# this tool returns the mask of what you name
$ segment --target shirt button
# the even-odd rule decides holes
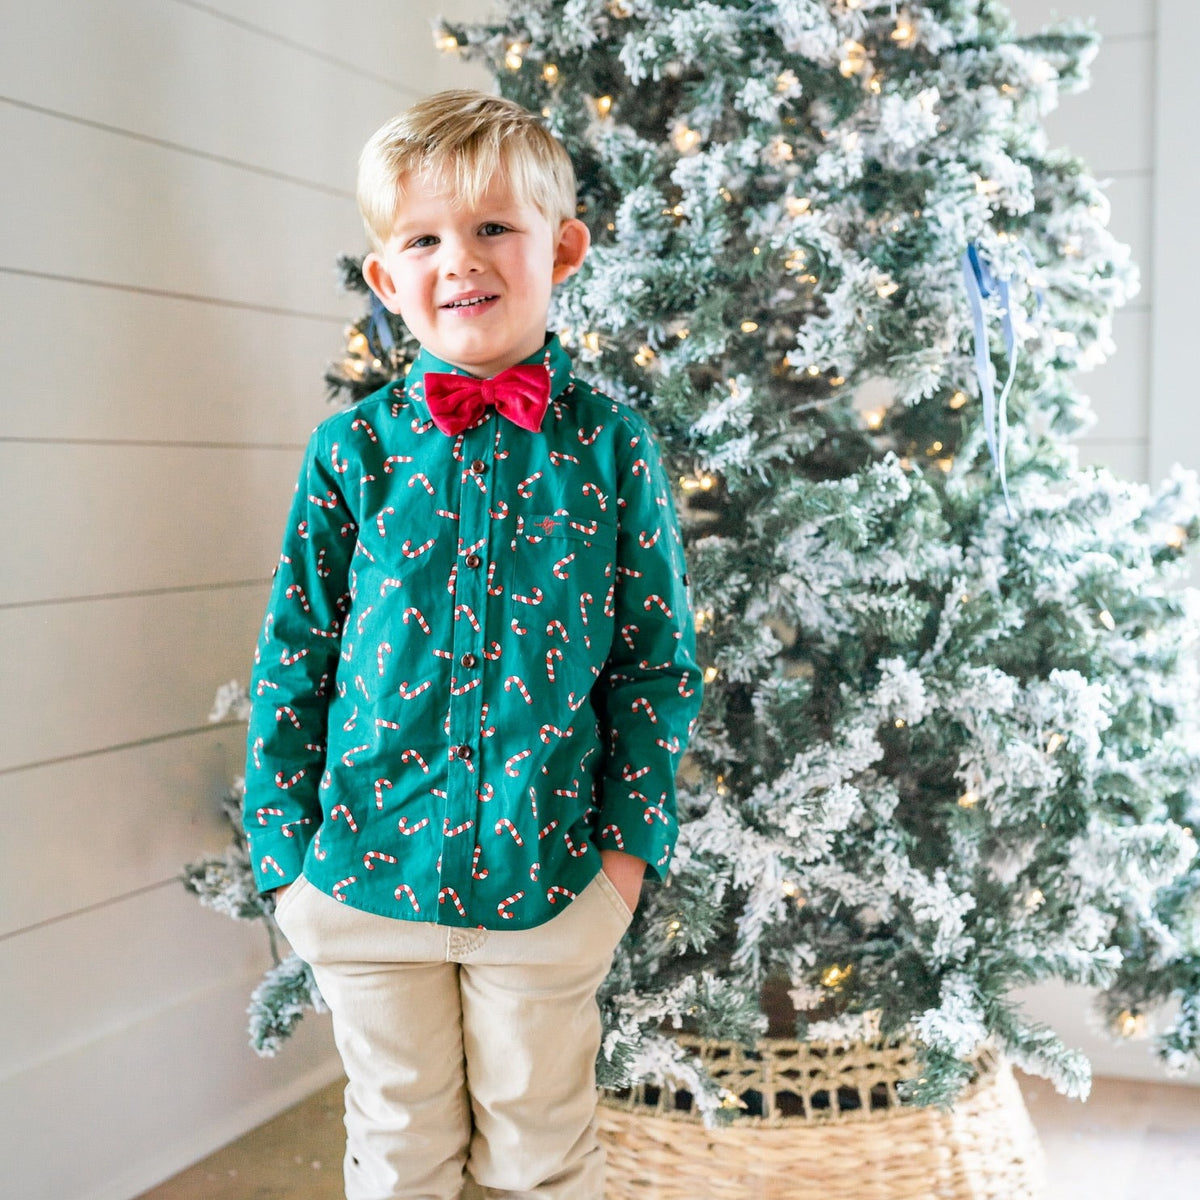
[[[476,459],[472,461],[470,468],[473,474],[479,475],[485,473],[487,467],[483,459]]]
[[[477,659],[475,654],[468,652],[462,655],[460,661],[461,665],[468,668],[476,667]]]
[[[466,556],[464,560],[466,566],[473,569],[478,567],[481,563],[481,559],[479,555],[472,553]]]
[[[466,744],[461,744],[455,748],[456,756],[460,759],[465,760],[469,760],[471,756],[471,747]]]

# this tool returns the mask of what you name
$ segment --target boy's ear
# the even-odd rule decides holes
[[[380,255],[372,252],[362,260],[362,275],[368,285],[388,311],[398,314],[399,308],[396,299],[396,289],[392,277],[386,268]]]
[[[590,245],[590,232],[587,226],[577,218],[564,219],[560,226],[556,245],[552,278],[553,284],[557,285],[578,271],[585,259]]]

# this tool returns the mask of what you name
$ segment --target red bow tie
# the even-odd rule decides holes
[[[433,372],[424,374],[425,398],[435,425],[446,434],[454,436],[477,421],[488,405],[494,405],[498,411],[516,424],[533,432],[539,432],[550,399],[550,374],[544,365],[525,364],[508,368],[490,379],[479,379],[472,376]]]

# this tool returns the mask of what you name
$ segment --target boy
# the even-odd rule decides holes
[[[276,919],[328,1001],[347,1076],[345,1189],[349,1200],[459,1196],[467,1169],[489,1196],[601,1200],[604,1158],[595,1136],[594,1064],[601,1037],[595,994],[636,906],[645,866],[662,878],[675,842],[674,773],[702,701],[684,559],[670,488],[646,421],[574,378],[567,353],[545,330],[552,286],[579,270],[589,246],[588,228],[575,218],[575,180],[565,149],[522,107],[478,92],[445,92],[421,102],[374,134],[360,159],[359,202],[373,250],[363,262],[366,282],[423,344],[406,378],[319,425],[307,448],[252,675],[245,822],[260,891],[277,890]]]

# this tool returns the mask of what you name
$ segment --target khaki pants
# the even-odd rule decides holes
[[[602,871],[565,911],[540,927],[522,931],[456,929],[377,916],[338,902],[299,878],[286,893],[275,916],[295,951],[309,963],[332,1014],[335,1040],[346,1071],[346,1200],[451,1200],[460,1196],[467,1169],[488,1197],[530,1200],[603,1200],[603,1154],[595,1134],[595,1060],[602,1035],[595,993],[610,967],[613,952],[632,916],[609,879]]]

